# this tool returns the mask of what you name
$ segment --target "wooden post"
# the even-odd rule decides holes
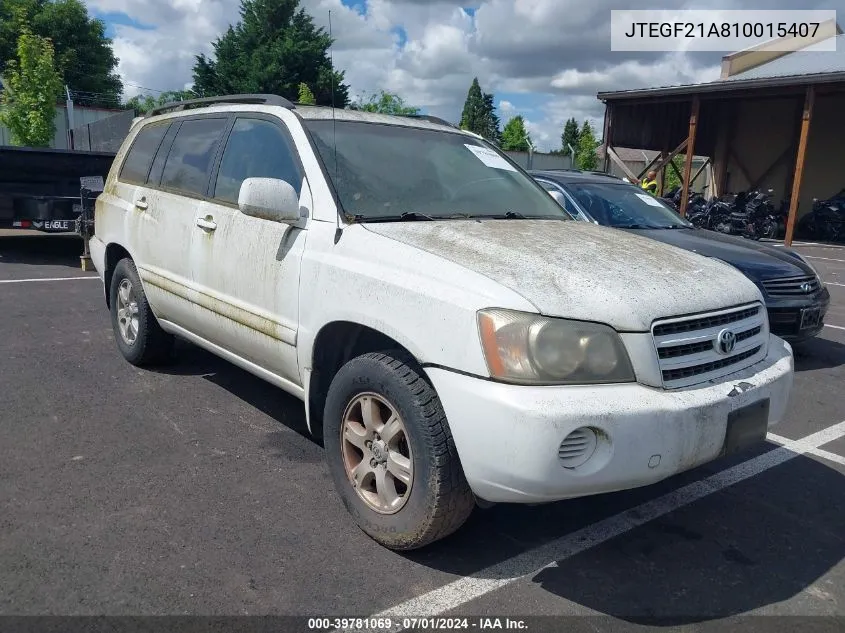
[[[696,133],[700,107],[700,101],[697,95],[693,97],[689,126],[689,132],[687,141],[682,188],[680,210],[681,217],[685,217],[688,201],[693,157]]]
[[[807,86],[802,117],[801,129],[795,168],[789,212],[784,243],[791,247],[798,207],[809,133],[815,95],[814,86]]]
[[[665,191],[666,171],[665,166],[661,168],[659,173],[658,196],[662,197]],[[665,155],[670,150],[666,149],[665,151],[661,152],[660,156],[661,162]]]
[[[606,154],[626,175],[634,184],[638,184],[637,176],[635,176],[628,166],[624,163],[612,147],[606,145],[605,150]]]
[[[604,152],[603,169],[604,173],[609,173],[610,161],[609,151],[611,147],[611,141],[610,137],[612,121],[612,107],[609,103],[606,104],[604,125],[603,136]],[[573,158],[573,167],[574,165],[574,155]]]

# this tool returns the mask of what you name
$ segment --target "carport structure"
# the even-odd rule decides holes
[[[845,37],[836,35],[836,51],[796,51],[709,83],[599,93],[597,97],[606,104],[604,138],[611,151],[605,153],[605,172],[610,160],[615,160],[613,146],[632,147],[661,152],[643,172],[655,169],[664,181],[665,167],[675,168],[671,161],[677,155],[685,156],[682,179],[681,215],[686,213],[689,184],[699,175],[691,173],[693,155],[703,155],[710,159],[703,168],[712,169],[711,195],[754,189],[774,189],[774,202],[787,201],[790,207],[784,244],[791,245],[797,217],[811,209],[814,198],[825,199],[845,189]],[[732,64],[742,67],[745,52],[724,58],[723,66]],[[644,175],[628,174],[636,182]]]

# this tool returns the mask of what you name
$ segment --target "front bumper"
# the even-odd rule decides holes
[[[686,389],[669,391],[636,384],[574,387],[532,387],[501,384],[437,368],[427,370],[443,404],[462,465],[471,488],[478,497],[491,502],[540,503],[633,488],[654,483],[722,456],[725,445],[729,413],[768,398],[767,427],[779,422],[784,415],[793,379],[793,357],[789,344],[772,335],[768,355],[763,361],[718,381]],[[564,466],[558,453],[563,441],[573,431],[586,427],[594,430],[598,440],[589,460],[573,469]]]
[[[824,328],[824,319],[829,308],[830,298],[829,292],[826,288],[810,297],[799,299],[779,299],[767,297],[766,303],[771,333],[790,342],[799,342],[813,337],[819,334]],[[810,327],[802,327],[802,315],[805,310],[814,310],[819,309],[818,323]]]

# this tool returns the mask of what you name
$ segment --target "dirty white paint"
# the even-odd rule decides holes
[[[466,478],[477,495],[488,501],[506,503],[537,503],[611,492],[648,485],[715,459],[723,448],[729,413],[766,397],[770,400],[768,428],[780,422],[786,411],[793,375],[793,357],[787,344],[772,336],[766,361],[699,388],[667,391],[645,387],[639,384],[580,386],[556,388],[502,385],[433,368],[427,372],[450,418],[450,427]],[[572,471],[561,467],[557,449],[565,437],[583,426],[599,431],[599,448],[585,464]],[[659,456],[658,465],[650,465],[653,456]]]
[[[724,263],[646,238],[587,223],[537,220],[460,220],[443,222],[368,224],[368,230],[441,257],[486,276],[523,296],[543,314],[606,323],[622,331],[647,332],[654,319],[723,308],[763,300],[757,287],[740,272]]]
[[[788,442],[784,446],[695,482],[555,540],[411,599],[372,616],[372,618],[392,618],[438,616],[459,608],[470,601],[507,586],[525,577],[537,574],[545,568],[589,550],[658,518],[787,462],[827,443],[845,436],[845,421],[805,438]],[[392,629],[381,629],[380,633],[388,631],[394,633],[402,630],[401,620]]]

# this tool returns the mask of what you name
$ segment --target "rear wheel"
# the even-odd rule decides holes
[[[342,501],[361,529],[379,543],[394,550],[409,550],[424,546],[456,531],[469,517],[475,504],[474,497],[464,476],[442,405],[432,387],[412,365],[398,354],[371,353],[351,360],[336,375],[329,389],[324,416],[324,440],[329,468]]]
[[[111,280],[110,295],[111,317],[115,339],[119,349],[126,360],[135,366],[144,366],[164,362],[170,358],[174,341],[173,337],[162,330],[155,317],[145,295],[136,267],[131,259],[123,258],[116,266]]]

